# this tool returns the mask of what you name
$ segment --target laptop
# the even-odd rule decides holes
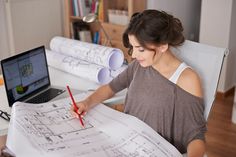
[[[33,103],[42,103],[66,97],[68,97],[68,93],[67,93],[65,88],[56,87],[52,87],[50,83],[50,79],[46,57],[45,49],[44,45],[39,47],[35,48],[11,57],[1,60],[1,65],[4,81],[5,88],[8,101],[10,107],[17,101]]]

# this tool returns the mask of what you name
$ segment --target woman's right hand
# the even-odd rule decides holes
[[[89,110],[89,106],[87,102],[85,101],[80,101],[82,102],[77,102],[76,105],[78,108],[77,113],[76,113],[74,108],[72,104],[71,109],[71,110],[74,115],[77,116],[77,114],[81,114],[79,115],[84,116],[87,112]]]
[[[75,111],[72,105],[71,109],[72,112],[77,118],[79,113],[81,116],[85,115],[88,110],[98,104],[110,98],[115,94],[112,90],[108,84],[107,85],[103,85],[101,86],[97,89],[89,96],[82,101],[76,103],[76,104],[78,108],[77,114],[75,114]]]

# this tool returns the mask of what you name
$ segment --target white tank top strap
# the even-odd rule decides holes
[[[169,79],[170,81],[176,84],[178,80],[179,77],[183,71],[187,68],[192,68],[185,63],[183,61],[176,70]]]

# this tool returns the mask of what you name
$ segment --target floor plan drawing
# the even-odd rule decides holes
[[[163,149],[161,145],[160,144],[162,143],[155,143],[151,141],[145,136],[144,136],[141,134],[135,134],[129,139],[127,139],[123,142],[110,150],[111,152],[111,156],[131,156],[135,157],[140,156],[157,156],[158,152],[159,151],[161,151],[164,155],[166,150],[161,150]]]
[[[94,125],[90,124],[88,120],[84,119],[85,127],[83,127],[78,123],[78,119],[74,117],[70,112],[70,106],[59,106],[53,103],[44,110],[40,112],[39,110],[32,110],[23,115],[18,117],[16,121],[23,131],[29,135],[27,136],[31,136],[30,140],[40,149],[44,152],[48,153],[58,151],[68,150],[77,145],[87,145],[96,143],[96,141],[103,141],[110,137],[105,134],[99,130],[94,129]],[[76,141],[76,144],[73,146],[73,141]]]
[[[70,111],[70,99],[63,99],[58,101],[41,104],[28,104],[19,102],[14,105],[12,118],[9,129],[7,141],[7,146],[19,157],[29,157],[33,155],[37,157],[42,156],[55,157],[53,156],[62,157],[70,156],[73,157],[91,157],[95,156],[104,157],[125,157],[129,156],[134,157],[171,157],[182,156],[175,148],[148,126],[136,118],[114,110],[101,104],[98,105],[89,111],[83,118],[85,127],[81,127],[79,120],[72,115]],[[75,95],[77,101],[82,99],[86,94]],[[26,145],[28,149],[23,149]]]

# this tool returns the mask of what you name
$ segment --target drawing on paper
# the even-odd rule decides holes
[[[136,118],[113,110],[103,105],[98,105],[88,112],[83,119],[84,120],[85,128],[81,127],[79,120],[73,117],[70,112],[70,99],[64,99],[54,102],[50,102],[42,104],[29,104],[18,102],[13,105],[13,114],[9,128],[10,130],[15,129],[15,131],[8,133],[7,144],[8,148],[13,148],[13,152],[17,154],[20,153],[25,157],[30,157],[29,150],[22,150],[24,146],[29,145],[30,149],[35,150],[36,157],[47,156],[54,157],[52,156],[63,157],[69,156],[78,157],[91,157],[95,156],[108,157],[123,157],[128,156],[143,157],[147,157],[151,156],[156,157],[180,157],[182,156],[175,148],[148,126]],[[75,96],[76,100],[82,100],[83,95],[78,95],[78,97]]]
[[[50,109],[43,112],[34,111],[24,115],[17,118],[17,122],[25,132],[26,132],[35,138],[31,141],[43,150],[43,151],[50,152],[62,149],[69,149],[71,145],[68,145],[69,141],[82,141],[86,144],[96,142],[92,140],[97,136],[100,136],[106,138],[101,131],[94,132],[94,131],[88,134],[84,132],[89,132],[86,130],[92,129],[94,126],[90,124],[88,120],[84,120],[85,125],[84,128],[78,124],[78,119],[72,116],[68,108],[64,107],[60,107],[53,103]]]
[[[115,70],[122,66],[124,60],[124,56],[122,51],[116,48],[109,47],[96,44],[89,43],[76,40],[74,40],[62,37],[55,37],[50,41],[50,46],[51,50],[57,52],[71,56],[77,59],[79,59],[92,63],[110,68],[113,70]]]

